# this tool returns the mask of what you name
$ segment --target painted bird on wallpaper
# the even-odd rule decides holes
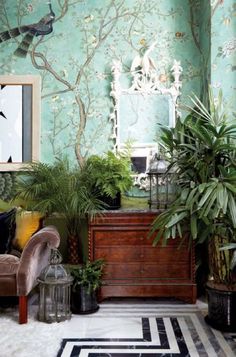
[[[16,50],[14,54],[20,57],[26,57],[29,48],[35,36],[42,36],[50,34],[53,30],[53,23],[55,19],[55,14],[52,9],[51,2],[48,3],[50,12],[40,19],[39,22],[28,25],[25,25],[8,30],[0,33],[0,43],[16,37],[24,33],[25,34],[21,42]]]
[[[150,56],[150,52],[153,51],[154,48],[157,42],[156,40],[149,48],[147,48],[142,56],[139,55],[135,56],[135,57],[131,65],[131,72],[134,72],[138,69],[136,68],[141,68],[141,72],[145,75],[149,75],[151,70],[154,69],[156,69],[156,66],[153,59]]]

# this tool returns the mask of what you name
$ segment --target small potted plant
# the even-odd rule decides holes
[[[90,180],[90,184],[93,186],[94,192],[98,192],[101,200],[107,204],[106,209],[116,209],[120,208],[121,204],[121,194],[126,192],[131,188],[133,184],[131,168],[131,163],[130,156],[127,151],[120,153],[113,153],[112,151],[108,151],[104,156],[94,155],[90,156],[87,160],[84,169],[85,174],[86,172],[86,179]]]
[[[97,293],[98,289],[101,285],[102,279],[101,281],[104,262],[102,259],[100,259],[90,262],[88,261],[82,265],[72,266],[69,269],[71,274],[73,278],[72,292],[71,303],[72,312],[76,314],[87,314],[91,313],[96,312],[99,308],[97,301]]]

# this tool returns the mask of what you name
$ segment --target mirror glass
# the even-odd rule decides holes
[[[132,166],[134,173],[134,185],[141,189],[148,190],[149,188],[147,171],[151,160],[154,154],[158,152],[158,135],[160,131],[158,124],[171,127],[175,125],[177,115],[179,115],[177,106],[177,102],[182,84],[180,78],[182,72],[182,68],[179,61],[174,60],[169,72],[164,71],[157,66],[150,55],[153,45],[141,56],[139,55],[135,57],[131,65],[130,71],[125,72],[126,79],[122,70],[122,63],[114,59],[112,69],[113,80],[111,84],[111,95],[114,101],[114,109],[110,116],[113,127],[111,138],[114,142],[114,151],[124,149],[128,142],[132,147]],[[128,87],[126,83],[130,83]]]
[[[165,126],[169,126],[170,117],[172,117],[172,111],[173,104],[170,95],[151,94],[147,95],[142,95],[142,93],[135,92],[132,94],[120,94],[118,117],[118,140],[121,147],[128,141],[133,141],[134,146],[147,145],[145,146],[156,145],[156,136],[158,128],[158,123],[164,124]]]

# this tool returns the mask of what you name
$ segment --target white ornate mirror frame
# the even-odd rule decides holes
[[[110,94],[114,101],[114,109],[110,116],[112,124],[113,130],[111,138],[114,142],[114,150],[119,151],[123,149],[128,141],[133,142],[132,149],[132,161],[138,158],[140,166],[137,174],[134,178],[134,184],[141,189],[148,189],[148,182],[146,173],[149,166],[150,160],[158,150],[156,136],[159,119],[163,115],[158,108],[162,107],[165,111],[166,122],[162,124],[172,127],[175,125],[176,117],[180,115],[178,109],[177,100],[180,94],[181,84],[180,76],[182,72],[182,68],[179,61],[174,60],[169,74],[161,72],[156,65],[150,54],[155,45],[155,43],[147,49],[143,56],[136,56],[133,61],[128,75],[132,80],[130,88],[123,88],[121,81],[122,69],[121,62],[117,61],[113,61],[112,71],[113,79]]]
[[[40,128],[41,86],[41,77],[34,75],[1,75],[0,78],[0,160],[0,171],[15,171],[27,166],[27,163],[39,160]]]

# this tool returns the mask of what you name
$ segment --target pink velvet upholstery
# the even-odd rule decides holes
[[[27,322],[27,311],[26,298],[29,293],[36,284],[36,280],[43,268],[49,263],[50,249],[59,247],[60,237],[56,228],[52,226],[48,226],[43,228],[32,236],[25,247],[20,258],[7,254],[0,254],[0,296],[19,296],[19,322],[23,323]]]

